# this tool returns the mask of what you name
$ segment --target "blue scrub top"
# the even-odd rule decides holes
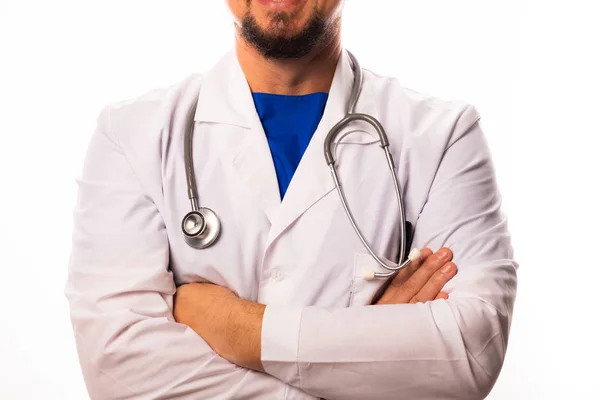
[[[267,138],[277,176],[281,199],[283,198],[295,171],[322,117],[328,97],[327,93],[318,92],[312,94],[295,96],[260,93],[252,93],[256,109]]]

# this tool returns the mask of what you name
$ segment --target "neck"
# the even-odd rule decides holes
[[[267,59],[245,41],[240,35],[236,33],[236,55],[252,92],[258,92],[287,95],[298,95],[329,91],[341,52],[341,36],[339,30],[328,42],[316,47],[313,51],[303,58],[295,59]]]

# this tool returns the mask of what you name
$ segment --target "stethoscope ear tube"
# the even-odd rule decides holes
[[[354,230],[368,252],[382,267],[389,271],[384,273],[377,272],[373,272],[371,279],[376,278],[383,278],[391,276],[397,271],[407,266],[410,261],[404,261],[406,251],[406,247],[405,239],[406,235],[405,224],[406,222],[401,190],[394,164],[393,158],[389,150],[389,142],[387,136],[383,127],[378,120],[370,115],[357,113],[353,114],[349,114],[334,126],[325,138],[324,145],[324,154],[341,201],[343,207]],[[377,131],[380,141],[380,145],[384,151],[392,179],[393,183],[400,217],[399,225],[401,240],[400,239],[399,264],[391,264],[376,255],[371,246],[369,245],[357,224],[349,206],[335,167],[335,161],[332,151],[333,144],[336,137],[346,125],[353,121],[363,121],[368,123]]]

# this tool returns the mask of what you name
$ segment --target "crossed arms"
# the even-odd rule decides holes
[[[79,188],[68,282],[66,288],[82,371],[92,399],[234,398],[239,399],[281,398],[300,399],[395,399],[399,396],[414,399],[481,399],[490,391],[499,373],[505,353],[516,286],[516,269],[506,223],[502,213],[489,152],[477,122],[453,137],[442,160],[426,204],[416,225],[414,246],[438,249],[445,245],[453,249],[458,272],[444,287],[450,298],[405,305],[389,293],[381,300],[396,303],[340,309],[277,307],[252,303],[231,296],[226,289],[212,286],[180,288],[175,310],[179,324],[174,316],[173,296],[178,292],[168,268],[168,240],[161,216],[146,195],[110,127],[101,119],[88,150]],[[214,317],[214,310],[201,304],[218,296],[235,312],[243,335],[233,337],[225,319],[220,335],[202,330],[198,322]],[[224,343],[214,343],[214,336],[227,338]],[[219,329],[219,322],[208,328]],[[406,288],[398,293],[406,296]],[[189,311],[196,316],[184,316]]]

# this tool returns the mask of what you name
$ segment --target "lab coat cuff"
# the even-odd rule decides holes
[[[300,380],[298,364],[298,352],[301,318],[303,308],[285,306],[267,305],[263,317],[261,344],[261,359],[265,372],[272,376],[277,378],[284,382],[296,387],[300,389]]]

